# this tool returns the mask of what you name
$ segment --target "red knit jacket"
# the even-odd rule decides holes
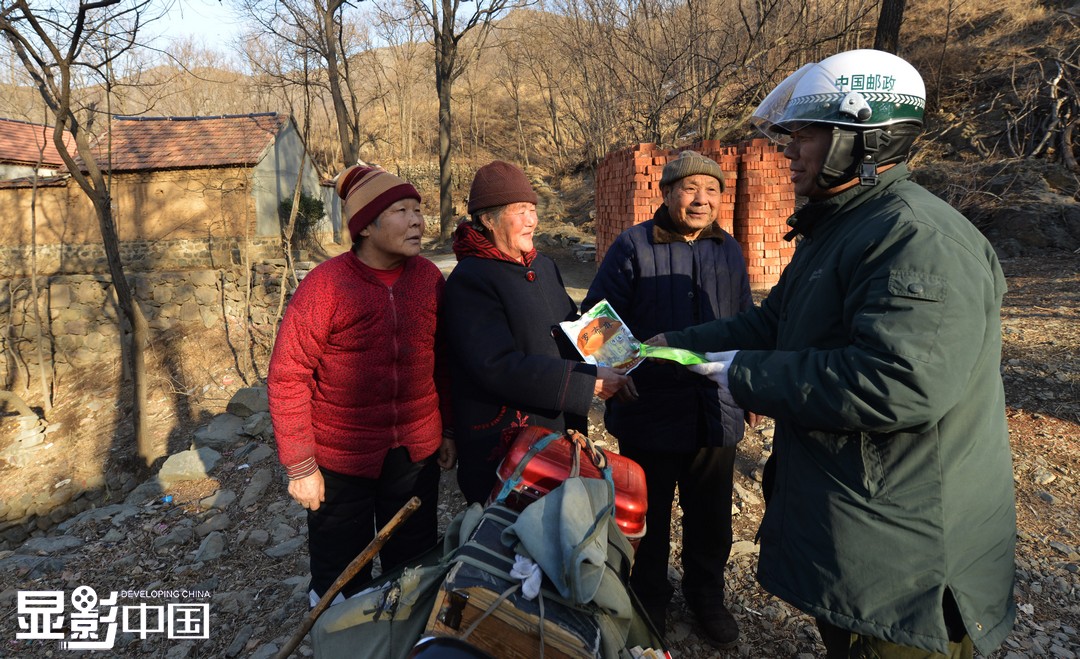
[[[378,477],[386,454],[392,447],[405,446],[414,462],[430,456],[440,447],[443,425],[439,407],[449,410],[441,348],[436,360],[436,318],[445,282],[435,264],[420,256],[408,259],[398,280],[389,288],[349,251],[319,265],[302,280],[288,306],[271,355],[268,377],[269,405],[280,459],[291,479],[313,474],[319,466],[344,474],[371,478]],[[444,396],[440,396],[435,383],[437,373]]]

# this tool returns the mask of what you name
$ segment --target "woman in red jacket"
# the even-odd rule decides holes
[[[385,572],[435,544],[437,537],[438,467],[451,468],[457,459],[453,441],[445,437],[442,410],[447,408],[441,355],[437,355],[435,328],[444,282],[440,269],[419,254],[424,227],[419,195],[412,185],[383,170],[353,166],[340,175],[336,187],[353,242],[353,249],[319,265],[304,278],[287,308],[270,361],[268,383],[270,410],[281,462],[288,472],[289,494],[307,510],[313,605],[386,522],[414,495],[422,499],[421,507],[386,543],[379,555]],[[341,591],[345,598],[355,593],[371,576],[370,565]]]

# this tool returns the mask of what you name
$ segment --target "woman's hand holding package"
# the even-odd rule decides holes
[[[607,367],[598,367],[597,372],[597,379],[594,388],[594,395],[605,401],[614,395],[625,386],[629,379],[624,369],[618,369]]]
[[[631,402],[638,399],[638,394],[635,383],[632,376],[628,375],[626,379],[626,385],[617,392],[614,397],[617,400],[624,402]]]

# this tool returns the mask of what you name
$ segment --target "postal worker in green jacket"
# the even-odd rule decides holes
[[[1006,284],[994,250],[976,228],[958,212],[910,179],[905,160],[922,123],[926,92],[919,73],[904,60],[877,50],[844,52],[798,70],[781,83],[759,106],[752,121],[785,146],[795,193],[809,200],[789,221],[799,241],[792,260],[762,304],[739,315],[655,337],[648,342],[707,352],[711,363],[693,367],[717,381],[738,406],[776,419],[774,447],[763,485],[768,503],[761,525],[758,579],[765,589],[816,618],[829,658],[973,657],[973,647],[986,656],[1003,642],[1014,623],[1015,502],[1001,369],[1000,307]]]

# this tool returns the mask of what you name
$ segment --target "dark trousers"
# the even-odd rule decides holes
[[[325,483],[325,500],[317,510],[308,512],[308,538],[311,574],[311,588],[321,597],[351,562],[373,539],[378,529],[387,523],[413,495],[421,499],[421,506],[386,542],[379,554],[383,572],[387,572],[432,547],[437,541],[437,507],[439,479],[439,469],[434,456],[415,463],[411,461],[406,448],[398,447],[388,452],[379,478],[366,478],[344,475],[321,468]],[[372,567],[370,563],[340,591],[346,598],[360,591],[372,577]]]
[[[479,503],[484,504],[491,494],[497,480],[497,471],[501,458],[494,457],[497,442],[494,437],[483,437],[457,443],[458,460],[457,471],[457,482],[467,504]]]
[[[837,627],[821,620],[817,620],[817,625],[827,652],[827,659],[972,659],[974,650],[971,638],[965,634],[959,642],[950,642],[948,654],[936,653],[908,646],[899,645],[872,637],[853,633],[848,630]]]
[[[724,603],[724,568],[732,546],[731,506],[735,448],[702,447],[691,453],[676,453],[644,450],[627,446],[620,448],[620,453],[638,462],[645,472],[647,487],[646,533],[637,550],[630,581],[632,587],[652,617],[664,611],[675,591],[667,576],[670,553],[671,511],[676,486],[683,514],[682,590],[694,612],[708,612]]]

